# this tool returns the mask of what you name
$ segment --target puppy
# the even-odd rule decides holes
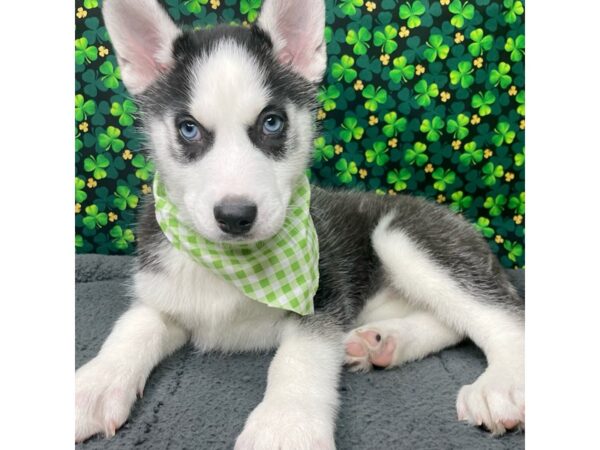
[[[129,310],[118,320],[98,355],[76,371],[76,442],[102,432],[111,437],[122,426],[153,368],[165,357],[189,341],[201,350],[250,351],[278,348],[269,370],[265,397],[249,417],[235,445],[235,449],[335,449],[334,434],[340,372],[345,362],[355,370],[397,366],[448,347],[468,337],[484,351],[489,366],[473,384],[461,388],[456,403],[458,418],[474,425],[484,425],[496,436],[524,424],[524,305],[485,241],[462,217],[426,200],[404,196],[382,197],[370,193],[334,192],[306,185],[305,170],[310,163],[315,135],[316,90],[326,68],[324,0],[265,0],[257,23],[249,28],[228,26],[186,32],[175,25],[155,0],[104,0],[103,15],[119,62],[123,81],[140,106],[143,130],[156,168],[155,200],[147,203],[139,222],[137,267],[134,277],[134,300]],[[240,263],[236,251],[250,248],[244,257],[252,259],[275,241],[285,246],[285,256],[274,263],[254,265],[251,272],[227,270]],[[299,281],[293,288],[277,285],[277,274]],[[246,289],[247,280],[261,281],[266,283]]]

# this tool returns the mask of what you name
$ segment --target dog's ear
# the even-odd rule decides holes
[[[174,62],[172,55],[172,43],[181,32],[156,0],[104,0],[102,8],[103,17],[116,53],[123,81],[130,93],[137,94],[142,92],[157,79],[160,74],[170,69]]]
[[[326,66],[326,45],[324,39],[325,15],[325,0],[265,0],[258,20],[258,26],[270,35],[278,58],[284,65],[289,65],[297,72],[312,82],[321,82]]]

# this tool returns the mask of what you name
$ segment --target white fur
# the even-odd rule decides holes
[[[313,126],[311,111],[299,109],[290,103],[285,105],[288,118],[288,153],[283,160],[274,160],[255,148],[247,133],[247,129],[271,100],[262,72],[254,58],[234,41],[224,40],[207,57],[197,60],[189,82],[193,88],[189,109],[196,120],[214,133],[214,142],[209,151],[196,162],[179,163],[170,149],[176,141],[177,132],[172,114],[150,119],[149,130],[155,152],[157,166],[162,175],[172,201],[176,204],[186,220],[193,225],[200,234],[213,242],[228,238],[220,229],[213,214],[214,207],[227,196],[243,196],[257,205],[257,219],[250,233],[245,237],[248,242],[266,239],[278,232],[282,225],[296,179],[302,172],[312,152],[311,133],[299,133],[298,130],[311,130]]]
[[[167,244],[158,250],[162,272],[140,271],[134,277],[135,296],[139,300],[117,323],[98,356],[79,369],[76,375],[76,440],[80,441],[100,431],[111,437],[127,418],[137,392],[141,391],[152,368],[166,355],[182,345],[190,336],[195,345],[203,350],[240,351],[272,349],[281,343],[270,369],[267,389],[263,401],[249,419],[235,448],[280,448],[262,446],[266,439],[290,449],[334,448],[333,434],[337,403],[337,379],[343,359],[342,337],[334,344],[299,328],[294,320],[284,319],[285,312],[248,299],[235,289]]]
[[[356,323],[358,327],[350,332],[344,342],[355,342],[362,346],[366,351],[364,356],[346,356],[346,363],[351,365],[354,370],[367,370],[372,367],[369,352],[378,351],[389,338],[393,339],[395,346],[393,358],[388,368],[396,367],[405,363],[423,358],[428,355],[455,344],[461,340],[463,336],[438,320],[434,315],[407,302],[399,292],[394,289],[387,288],[381,291],[368,301],[358,317]],[[360,335],[366,331],[373,331],[381,335],[381,341],[375,349]]]
[[[457,409],[460,419],[476,424],[484,423],[494,434],[505,432],[505,423],[524,423],[524,329],[521,320],[510,312],[485,303],[485,299],[475,299],[466,291],[444,270],[432,261],[425,251],[400,230],[389,230],[391,215],[382,220],[375,230],[372,239],[375,250],[390,273],[395,287],[401,291],[409,302],[430,311],[440,320],[460,334],[469,336],[484,352],[488,361],[488,369],[475,383],[462,389],[457,399]]]
[[[137,395],[142,393],[147,377],[155,365],[166,356],[184,344],[188,337],[188,333],[157,309],[141,304],[134,304],[117,322],[98,355],[92,360],[77,370],[75,380],[75,418],[75,437],[77,442],[102,431],[108,436],[112,436],[115,432],[126,420]]]
[[[318,449],[329,450],[335,449],[334,434],[338,400],[337,383],[343,355],[341,340],[333,341],[299,327],[291,322],[284,331],[284,337],[269,369],[267,389],[262,401],[248,418],[243,431],[236,441],[235,450],[260,450],[277,449],[310,450]]]
[[[135,274],[135,296],[147,305],[172,317],[190,332],[192,341],[200,350],[217,350],[228,352],[272,349],[278,344],[282,330],[284,311],[252,300],[243,295],[240,291],[174,248],[167,243],[158,253],[162,268],[161,272],[140,271]]]
[[[342,335],[330,330],[321,334],[289,317],[283,312],[252,300],[166,243],[154,250],[161,270],[140,269],[134,277],[135,304],[119,320],[97,356],[76,373],[76,441],[103,431],[110,436],[124,423],[153,366],[189,339],[201,350],[235,351],[279,348],[270,367],[265,397],[248,419],[235,450],[306,449],[334,450],[334,425],[338,402],[337,383],[344,356]],[[166,111],[159,117],[149,117],[146,124],[157,165],[170,196],[185,217],[205,237],[218,242],[224,238],[214,222],[213,207],[223,198],[232,194],[248,197],[258,205],[258,215],[251,240],[267,239],[280,229],[296,178],[301,175],[312,150],[312,114],[287,103],[288,141],[296,146],[283,160],[275,161],[254,147],[245,130],[271,101],[259,64],[233,41],[223,41],[207,56],[197,60],[189,82],[193,92],[188,110],[198,122],[215,133],[213,147],[195,163],[180,163],[170,149],[177,137],[174,111]],[[497,434],[524,420],[523,401],[523,326],[511,313],[486,305],[468,294],[403,232],[388,230],[390,216],[379,224],[372,236],[373,245],[393,281],[393,289],[384,290],[369,301],[357,324],[395,338],[398,348],[393,364],[421,357],[467,335],[486,353],[490,367],[474,384],[462,388],[457,401],[458,417],[473,423],[484,423]],[[180,32],[154,0],[105,0],[103,12],[123,70],[123,78],[132,93],[141,92],[172,64],[169,46]],[[325,47],[323,43],[324,1],[265,0],[259,23],[272,37],[279,59],[310,80],[318,81],[325,68]]]

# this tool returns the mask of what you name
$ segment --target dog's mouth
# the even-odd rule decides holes
[[[225,243],[246,244],[250,244],[259,241],[254,235],[253,233],[249,233],[244,235],[238,236],[225,233],[219,234],[218,241],[220,243]]]

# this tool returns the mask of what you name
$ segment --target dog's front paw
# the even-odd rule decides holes
[[[457,411],[459,420],[466,421],[473,425],[479,426],[484,425],[494,435],[502,435],[508,430],[516,428],[525,428],[525,420],[524,381],[518,370],[514,372],[489,368],[473,384],[461,387],[457,400]]]
[[[132,379],[130,375],[120,376],[116,368],[109,364],[96,358],[77,370],[75,377],[75,442],[81,442],[99,433],[103,433],[108,437],[114,436],[117,429],[123,425],[129,414],[131,407],[135,401],[137,393],[140,388],[139,383]]]
[[[236,441],[235,450],[335,450],[334,431],[333,419],[325,418],[321,412],[307,404],[273,401],[262,401],[248,418],[244,429]]]

